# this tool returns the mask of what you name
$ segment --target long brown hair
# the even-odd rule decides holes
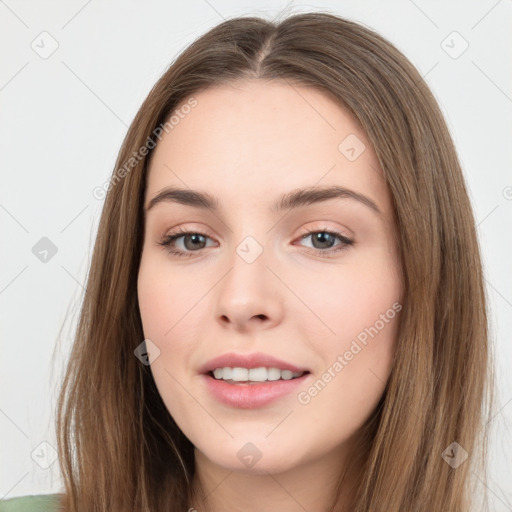
[[[157,141],[155,136],[180,103],[212,85],[246,79],[279,80],[292,85],[313,87],[331,95],[360,122],[374,148],[392,197],[405,290],[401,323],[394,364],[384,395],[362,432],[364,462],[352,510],[357,512],[394,511],[465,512],[471,508],[471,471],[483,472],[486,441],[483,412],[491,375],[486,305],[481,261],[473,214],[455,147],[437,103],[418,71],[389,41],[367,28],[329,13],[318,12],[293,15],[277,23],[255,17],[239,17],[222,22],[190,45],[171,65],[155,85],[135,117],[122,144],[103,207],[78,325],[57,408],[57,435],[59,459],[65,483],[63,506],[66,511],[186,511],[189,503],[194,465],[193,446],[173,421],[158,392],[149,369],[134,356],[134,351],[144,338],[138,306],[136,285],[144,235],[143,203],[150,150],[142,157],[141,148]],[[448,459],[460,459],[466,451],[470,458],[456,467]]]

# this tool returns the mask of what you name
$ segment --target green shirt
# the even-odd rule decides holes
[[[0,500],[0,512],[57,512],[62,494],[49,494],[47,495],[34,495],[12,498],[4,500]]]

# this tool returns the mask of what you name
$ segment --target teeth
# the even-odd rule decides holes
[[[273,381],[281,379],[284,380],[300,377],[305,372],[293,372],[289,370],[281,370],[278,368],[269,368],[261,367],[249,369],[240,367],[225,367],[223,368],[215,368],[213,371],[214,378],[218,380],[230,380],[234,382],[244,382],[249,381],[256,382]]]

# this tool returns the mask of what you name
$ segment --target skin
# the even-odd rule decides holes
[[[193,487],[203,486],[214,510],[279,511],[326,510],[334,492],[335,478],[343,467],[355,435],[374,409],[382,395],[391,370],[400,317],[397,312],[359,352],[337,373],[332,366],[363,330],[373,325],[396,303],[401,303],[402,285],[390,196],[375,154],[359,124],[331,97],[313,88],[253,80],[215,86],[194,95],[198,104],[162,137],[153,154],[147,182],[145,205],[165,187],[172,186],[205,191],[217,197],[221,208],[218,214],[178,203],[160,202],[146,213],[144,245],[138,278],[138,296],[144,333],[161,351],[151,366],[156,385],[170,414],[195,447],[196,470]],[[208,391],[197,369],[209,359],[227,352],[249,353],[257,351],[267,353],[312,371],[299,391],[305,391],[331,367],[331,380],[305,405],[294,392],[275,403],[258,409],[242,409],[221,404]],[[338,198],[280,213],[270,212],[270,206],[282,195],[300,187],[339,185],[365,195],[379,207],[381,215],[356,200]],[[191,253],[190,257],[174,256],[158,243],[177,228],[207,234],[202,244],[182,238],[175,241],[173,249]],[[337,237],[322,246],[300,236],[307,231],[337,231],[355,242],[336,254],[341,242]],[[237,246],[250,235],[264,250],[255,261],[249,264],[236,253]],[[364,151],[352,162],[337,147],[351,133],[365,145]],[[261,452],[261,459],[249,469],[236,455],[250,441]],[[342,499],[337,510],[349,510]],[[202,503],[192,503],[197,510],[205,510]],[[314,251],[326,247],[324,256]],[[346,485],[341,496],[349,495]]]

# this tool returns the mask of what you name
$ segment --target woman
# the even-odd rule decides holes
[[[454,146],[436,102],[418,72],[396,48],[369,29],[328,13],[296,14],[276,24],[259,18],[237,18],[221,23],[187,48],[155,85],[133,121],[120,152],[105,200],[76,338],[59,401],[57,420],[59,459],[67,488],[56,500],[65,511],[255,510],[388,511],[468,511],[472,503],[470,478],[485,451],[482,412],[489,373],[486,308],[481,264],[473,214]]]

